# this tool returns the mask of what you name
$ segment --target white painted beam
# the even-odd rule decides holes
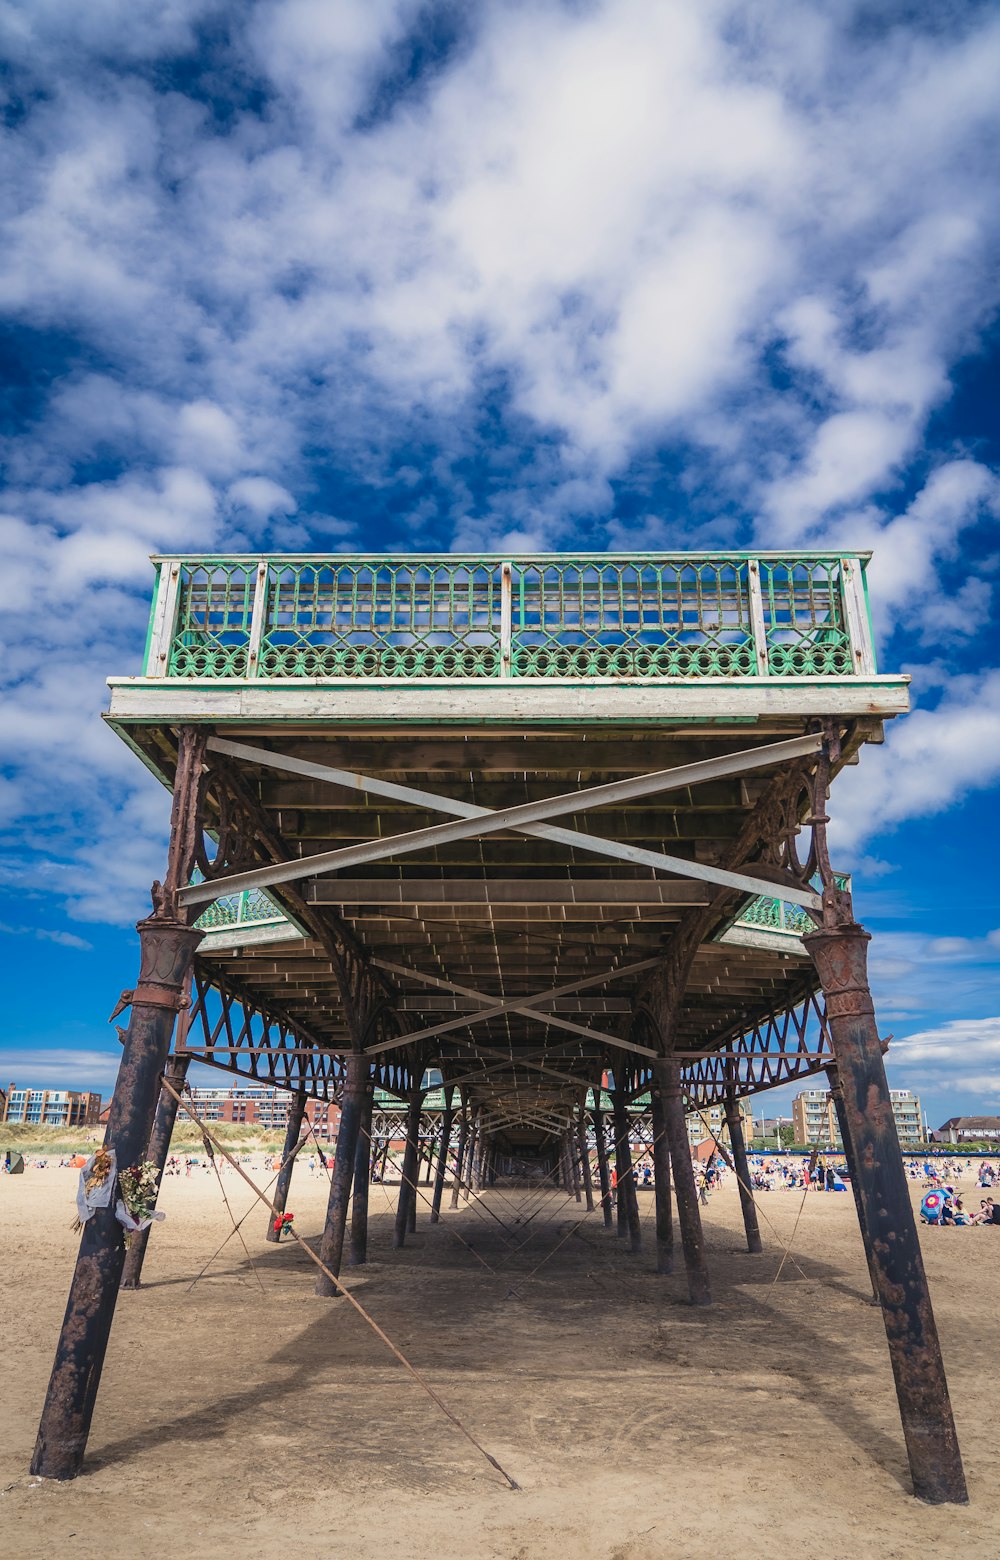
[[[819,733],[674,768],[494,811],[445,799],[430,793],[333,769],[300,760],[216,738],[208,743],[212,750],[354,788],[415,802],[460,815],[455,821],[315,855],[184,887],[177,897],[186,904],[207,902],[238,889],[276,885],[462,840],[512,830],[532,834],[537,822],[759,768],[818,752],[823,740]],[[776,893],[774,884],[757,878],[572,831],[546,829],[544,837],[596,853],[635,862],[751,894]],[[781,886],[783,899],[818,909],[822,900],[814,891]]]

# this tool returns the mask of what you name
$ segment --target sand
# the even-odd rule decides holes
[[[734,1554],[795,1560],[953,1555],[994,1560],[1000,1553],[1000,1486],[997,1479],[998,1229],[923,1230],[922,1236],[971,1491],[971,1506],[929,1508],[911,1498],[880,1313],[867,1303],[867,1280],[851,1197],[810,1194],[795,1239],[797,1261],[770,1287],[801,1198],[797,1192],[762,1194],[766,1254],[744,1253],[735,1186],[717,1191],[704,1214],[716,1305],[700,1311],[683,1304],[684,1278],[652,1273],[652,1196],[641,1193],[647,1252],[631,1258],[593,1215],[530,1280],[525,1277],[580,1216],[556,1197],[533,1222],[530,1242],[512,1257],[495,1220],[471,1204],[430,1228],[422,1203],[418,1233],[403,1252],[392,1252],[386,1192],[372,1188],[372,1265],[351,1276],[357,1295],[522,1488],[512,1493],[343,1301],[313,1297],[313,1270],[295,1244],[266,1245],[259,1208],[245,1226],[264,1293],[234,1240],[191,1294],[186,1286],[230,1228],[217,1183],[206,1175],[167,1181],[142,1291],[121,1296],[83,1476],[64,1485],[26,1475],[76,1247],[70,1228],[76,1173],[51,1169],[0,1180],[5,1387],[0,1436],[0,1552],[19,1557],[132,1560],[184,1554],[202,1560],[261,1560],[300,1554],[321,1559],[700,1560]],[[320,1231],[327,1183],[300,1166],[289,1204],[304,1235]],[[251,1196],[231,1174],[226,1189],[239,1215]],[[449,1231],[458,1230],[501,1275],[489,1274]],[[512,1213],[497,1191],[487,1198],[497,1216]]]

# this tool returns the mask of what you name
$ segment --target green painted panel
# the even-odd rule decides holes
[[[738,552],[683,555],[480,557],[271,557],[260,580],[257,558],[196,557],[178,560],[178,611],[167,662],[167,675],[202,681],[232,679],[483,680],[506,679],[740,679],[759,675],[763,664],[773,678],[842,677],[853,674],[839,557],[822,554],[757,554],[760,595],[756,620],[764,643],[756,644],[751,555]],[[867,557],[852,555],[863,571]]]

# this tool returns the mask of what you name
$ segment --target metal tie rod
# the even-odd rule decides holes
[[[532,826],[547,819],[676,789],[819,752],[825,739],[819,733],[765,746],[496,811],[450,801],[425,793],[217,738],[209,739],[208,749],[362,791],[420,803],[458,816],[454,821],[287,862],[281,862],[181,888],[177,898],[184,904],[205,903],[239,890],[276,885],[418,851],[463,839],[513,830],[552,839],[576,847],[733,888],[745,893],[774,895],[777,886],[783,900],[818,909],[822,901],[814,891],[785,885],[568,830],[537,830]]]

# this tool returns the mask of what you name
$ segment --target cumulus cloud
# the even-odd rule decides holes
[[[979,674],[951,678],[933,710],[920,708],[891,726],[883,749],[864,752],[859,767],[847,771],[838,779],[835,802],[831,802],[832,836],[838,846],[852,853],[870,836],[892,829],[907,819],[937,815],[969,792],[994,785],[1000,775],[1000,668]]]
[[[91,1050],[62,1047],[19,1047],[1,1046],[0,1051],[0,1075],[5,1089],[9,1081],[21,1087],[80,1090],[91,1090],[108,1095],[113,1088],[120,1058],[120,1050]]]

